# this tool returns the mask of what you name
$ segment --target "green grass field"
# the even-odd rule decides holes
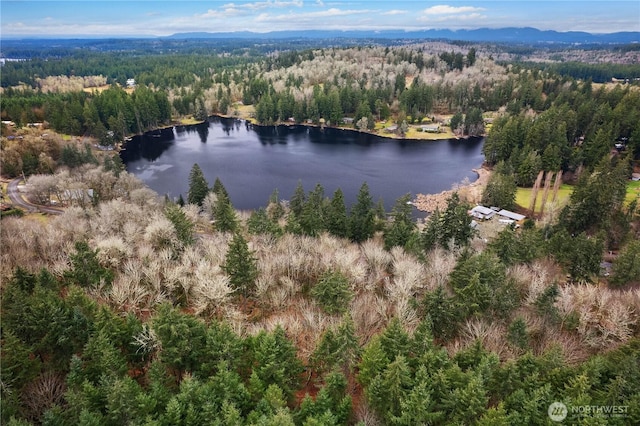
[[[522,188],[518,187],[516,195],[516,204],[521,207],[528,209],[530,204],[532,188]],[[630,181],[627,185],[625,201],[625,204],[628,204],[635,199],[640,199],[640,181]],[[562,184],[558,191],[557,199],[561,204],[565,204],[573,191],[573,186],[565,184]],[[539,211],[544,190],[542,188],[538,193],[535,210]],[[552,197],[552,189],[551,187],[547,198],[547,202],[550,202]]]
[[[528,209],[530,205],[531,199],[532,188],[522,188],[518,187],[516,194],[516,204],[523,208]],[[562,184],[558,191],[556,201],[562,204],[566,203],[573,190],[573,186],[565,184]],[[542,201],[544,190],[540,189],[537,196],[535,210],[539,211]],[[550,188],[547,198],[547,203],[551,202],[552,198],[552,192],[553,188]]]
[[[638,200],[640,204],[640,181],[633,181],[628,183],[626,193],[625,201],[627,204],[636,199],[638,199]]]

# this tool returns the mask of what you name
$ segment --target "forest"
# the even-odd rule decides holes
[[[640,213],[630,177],[637,176],[640,156],[640,92],[637,83],[597,83],[594,75],[573,77],[557,68],[494,58],[495,52],[478,45],[432,43],[328,47],[239,55],[175,53],[132,55],[90,51],[4,64],[2,71],[2,120],[1,161],[3,178],[26,177],[30,202],[43,206],[58,200],[61,214],[1,216],[1,423],[9,425],[162,425],[195,424],[245,425],[521,425],[553,424],[550,408],[562,402],[568,424],[640,424]],[[347,206],[339,189],[328,195],[320,184],[308,189],[299,184],[293,194],[264,194],[265,208],[239,212],[220,178],[208,183],[198,163],[191,168],[188,195],[175,201],[160,197],[127,172],[116,151],[96,149],[86,142],[115,147],[128,136],[171,124],[187,116],[202,121],[212,114],[232,115],[251,104],[256,122],[267,125],[288,121],[371,130],[377,122],[417,124],[442,116],[458,135],[485,135],[484,154],[490,177],[482,192],[482,205],[525,210],[515,204],[518,189],[535,187],[541,172],[561,173],[572,194],[518,225],[499,225],[490,237],[477,231],[468,212],[473,205],[461,189],[420,223],[413,218],[410,193],[388,208],[374,201],[365,181],[354,204]]]

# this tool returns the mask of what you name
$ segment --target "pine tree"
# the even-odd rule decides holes
[[[231,287],[237,292],[241,293],[244,297],[248,297],[255,285],[255,281],[258,275],[257,260],[253,257],[253,253],[249,250],[247,242],[240,233],[236,233],[230,243],[223,267],[223,270],[229,275]]]
[[[225,194],[225,192],[220,192],[217,196],[213,210],[214,224],[217,231],[224,232],[236,232],[238,228],[238,220],[234,209],[229,199]]]
[[[194,230],[195,226],[189,219],[179,205],[169,204],[165,209],[164,213],[167,218],[173,225],[176,231],[176,235],[182,244],[185,246],[191,245],[194,241]]]
[[[515,207],[515,199],[517,187],[512,177],[498,173],[494,173],[487,184],[482,196],[482,204],[490,206],[498,206],[504,209],[511,209]]]
[[[212,192],[218,196],[223,195],[228,198],[230,198],[229,194],[219,177],[216,177],[216,178],[213,185],[211,189]]]
[[[260,234],[271,235],[277,237],[282,235],[283,232],[279,225],[271,219],[264,208],[260,208],[253,212],[247,221],[248,232],[255,235],[262,235]]]
[[[187,201],[191,204],[195,204],[201,206],[207,194],[208,190],[208,184],[200,167],[196,162],[192,168],[190,173],[189,180],[189,187]]]
[[[384,234],[384,245],[386,250],[390,250],[392,247],[397,246],[408,248],[417,242],[416,224],[412,217],[412,211],[413,207],[409,203],[411,199],[411,194],[406,194],[397,200],[392,212],[393,222],[387,225]]]
[[[325,273],[318,282],[312,289],[311,294],[314,299],[328,314],[340,314],[345,312],[353,296],[348,280],[342,273],[337,271]]]
[[[315,236],[322,232],[325,228],[325,221],[324,190],[321,184],[318,183],[312,192],[310,192],[304,205],[301,213],[298,217],[300,225],[303,231],[306,235]]]
[[[290,201],[290,208],[292,213],[297,217],[301,215],[306,201],[306,197],[303,186],[301,181],[299,181],[296,187],[293,195]]]
[[[471,226],[471,217],[467,214],[469,206],[461,201],[458,194],[454,193],[448,200],[446,209],[439,218],[437,236],[439,245],[447,250],[452,243],[456,247],[461,247],[465,246],[469,243],[475,232]]]
[[[623,248],[616,260],[613,267],[613,272],[611,282],[613,285],[620,286],[628,283],[640,281],[640,241],[636,240],[631,242]]]
[[[361,187],[358,195],[356,204],[352,207],[350,217],[349,228],[350,238],[355,242],[359,243],[365,241],[373,236],[375,228],[375,213],[373,209],[373,204],[368,185],[365,181]]]
[[[348,236],[348,219],[343,192],[339,187],[334,193],[327,210],[326,226],[329,233],[338,237],[345,238]]]
[[[110,285],[113,281],[114,275],[112,271],[100,265],[97,256],[98,250],[92,250],[86,241],[78,241],[75,245],[76,253],[70,256],[73,269],[65,272],[65,277],[82,287],[97,287],[101,285]]]

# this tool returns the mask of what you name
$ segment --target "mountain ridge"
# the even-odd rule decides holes
[[[178,33],[158,38],[171,39],[225,38],[246,39],[250,38],[267,39],[307,38],[313,39],[326,38],[400,39],[439,39],[476,42],[566,43],[577,44],[590,44],[595,43],[612,44],[635,43],[640,42],[640,32],[593,33],[578,31],[561,32],[553,30],[541,30],[530,27],[507,27],[498,29],[482,28],[467,30],[434,29],[405,31],[401,29],[376,31],[366,30],[310,30],[300,31],[290,30],[261,33],[248,31],[230,32],[196,32]]]

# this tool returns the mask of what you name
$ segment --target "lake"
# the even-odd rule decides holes
[[[319,182],[329,197],[338,188],[342,188],[348,206],[355,201],[360,187],[366,180],[375,203],[381,198],[389,211],[397,199],[407,193],[437,193],[466,178],[472,181],[478,179],[472,169],[480,166],[484,159],[482,152],[483,139],[424,141],[391,139],[353,131],[297,125],[291,126],[255,126],[245,121],[212,116],[207,123],[157,130],[132,139],[121,154],[128,171],[138,177],[157,193],[174,198],[182,194],[186,200],[189,174],[194,163],[198,163],[211,186],[218,176],[229,192],[234,208],[242,210],[255,209],[265,205],[274,189],[278,189],[281,199],[290,199],[299,180],[307,193]]]

